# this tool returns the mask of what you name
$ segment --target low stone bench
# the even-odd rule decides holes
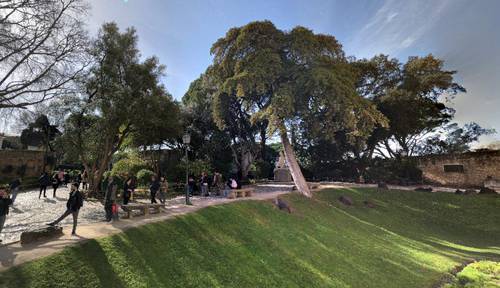
[[[124,218],[129,218],[134,214],[132,213],[135,209],[135,211],[139,211],[142,213],[139,215],[146,215],[155,213],[159,213],[161,212],[160,208],[164,208],[165,206],[166,205],[159,203],[153,204],[143,203],[145,204],[139,203],[132,203],[130,204],[121,206],[122,210],[126,212],[127,214]],[[150,213],[150,209],[152,209],[154,213]]]
[[[21,245],[23,245],[48,239],[57,237],[63,235],[62,229],[64,229],[60,226],[49,226],[45,227],[39,228],[32,230],[26,231],[21,233],[20,241]]]
[[[229,195],[228,193],[228,198],[231,199],[243,197],[251,197],[254,191],[254,189],[252,188],[245,188],[241,189],[234,189],[230,190]]]

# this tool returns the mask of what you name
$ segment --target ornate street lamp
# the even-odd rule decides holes
[[[186,169],[186,184],[185,188],[186,194],[186,205],[192,205],[191,201],[190,200],[189,181],[189,166],[188,151],[188,147],[190,143],[191,138],[189,133],[185,133],[182,138],[183,142],[185,145],[185,149]]]

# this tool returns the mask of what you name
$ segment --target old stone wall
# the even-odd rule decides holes
[[[422,171],[422,175],[425,182],[456,187],[478,187],[483,186],[484,182],[489,178],[500,180],[500,150],[495,151],[490,151],[472,152],[461,154],[437,155],[418,158],[418,166]]]
[[[43,167],[44,151],[13,150],[0,150],[0,179],[9,179],[23,175],[23,177],[36,177],[40,175],[43,171]]]

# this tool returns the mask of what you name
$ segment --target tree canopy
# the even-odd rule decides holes
[[[98,189],[98,185],[104,172],[108,167],[113,155],[129,140],[137,145],[145,146],[154,144],[161,145],[168,137],[178,137],[179,116],[179,108],[160,82],[160,78],[163,74],[164,67],[153,57],[140,62],[140,55],[137,46],[137,37],[134,29],[130,28],[121,33],[115,23],[108,23],[103,25],[100,32],[91,49],[93,63],[88,76],[82,84],[85,92],[76,101],[75,109],[68,118],[64,127],[65,131],[64,142],[68,153],[78,157],[92,177],[91,185],[93,189]]]
[[[216,90],[214,96],[214,117],[221,127],[228,121],[224,116],[229,110],[230,98],[235,96],[246,113],[251,114],[251,121],[268,120],[271,132],[279,132],[287,160],[295,183],[300,191],[307,196],[311,195],[289,142],[287,126],[291,121],[308,122],[311,128],[310,133],[327,135],[333,141],[337,132],[345,132],[348,140],[366,139],[376,125],[386,125],[385,119],[368,100],[361,97],[356,90],[356,73],[345,56],[340,43],[331,35],[315,34],[310,30],[299,26],[289,31],[280,31],[270,21],[251,22],[241,27],[231,29],[212,46],[211,52],[214,56],[213,64],[209,69],[209,74],[213,77]]]

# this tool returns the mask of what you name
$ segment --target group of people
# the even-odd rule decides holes
[[[62,184],[70,185],[70,191],[66,206],[65,212],[56,220],[46,225],[54,226],[70,215],[72,215],[73,221],[72,235],[76,234],[78,215],[81,207],[83,206],[84,196],[80,189],[80,185],[83,184],[82,189],[87,189],[88,175],[85,170],[71,180],[62,168],[50,178],[48,172],[43,172],[39,179],[40,188],[39,197],[46,197],[46,189],[51,183],[53,190],[53,197],[56,197],[56,191]],[[203,172],[197,181],[194,175],[189,175],[187,188],[190,195],[192,195],[199,191],[199,195],[204,196],[228,196],[229,190],[239,188],[240,185],[236,177],[231,177],[224,183],[221,173],[216,172],[213,175],[213,177],[209,177],[207,173]],[[0,187],[0,232],[1,232],[10,208],[14,203],[21,185],[21,179],[15,179],[10,183],[8,191],[5,187]],[[104,199],[104,203],[105,217],[108,222],[117,218],[118,212],[117,194],[119,190],[117,178],[109,176],[105,190]],[[158,203],[157,199],[163,204],[165,203],[168,190],[168,182],[164,177],[160,177],[153,175],[150,180],[149,186],[150,198],[151,203]],[[123,200],[122,204],[127,206],[137,186],[137,178],[133,176],[128,178],[123,184],[122,196]]]
[[[225,184],[223,180],[222,174],[218,172],[214,172],[213,176],[209,177],[207,172],[203,171],[198,181],[196,181],[194,175],[190,175],[188,178],[188,190],[190,195],[192,195],[199,191],[199,195],[207,197],[212,195],[215,196],[224,196],[226,197],[231,189],[236,189],[240,187],[237,177],[229,177]]]
[[[84,196],[78,189],[79,184],[76,182],[72,182],[70,187],[70,191],[68,199],[66,203],[66,210],[59,218],[54,221],[47,224],[47,225],[52,226],[56,225],[65,218],[70,215],[74,216],[73,217],[73,224],[72,235],[76,235],[76,230],[79,210],[83,205]],[[21,179],[14,179],[10,184],[8,188],[4,187],[0,187],[0,234],[3,229],[7,216],[9,213],[9,208],[13,206],[20,188],[21,184]],[[54,198],[55,196],[55,190],[54,192]],[[0,242],[2,242],[1,238]]]
[[[52,186],[53,192],[53,198],[55,198],[57,189],[62,185],[66,185],[67,186],[70,181],[78,186],[78,189],[82,183],[82,189],[88,189],[88,174],[86,170],[82,172],[77,174],[73,179],[70,179],[69,174],[62,169],[50,176],[45,170],[38,179],[40,188],[39,193],[39,200],[41,197],[43,191],[43,197],[47,198],[46,193],[47,187]]]

